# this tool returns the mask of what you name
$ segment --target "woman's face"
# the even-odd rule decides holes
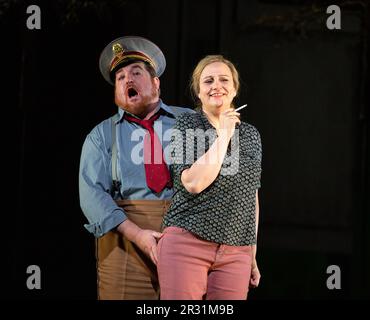
[[[222,62],[215,62],[206,66],[203,70],[200,77],[199,92],[198,96],[202,103],[202,108],[210,111],[215,109],[221,109],[219,110],[230,108],[231,103],[235,96],[236,96],[236,92],[232,75],[231,71],[227,65]]]

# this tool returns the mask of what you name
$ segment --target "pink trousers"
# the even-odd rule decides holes
[[[160,300],[243,300],[247,299],[251,271],[252,255],[252,250],[251,246],[230,246],[207,241],[182,228],[170,226],[164,229],[162,238],[159,240],[158,247],[159,260],[157,266],[160,288]]]

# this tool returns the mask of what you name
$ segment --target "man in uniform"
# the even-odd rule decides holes
[[[98,299],[159,299],[159,289],[156,269],[157,257],[157,240],[161,236],[160,229],[162,218],[168,208],[172,194],[172,183],[166,160],[166,155],[163,151],[170,142],[165,137],[174,124],[177,116],[183,112],[191,112],[191,109],[168,106],[160,100],[160,77],[166,66],[165,58],[161,50],[153,43],[145,38],[129,36],[116,39],[107,45],[100,56],[100,70],[104,78],[115,87],[115,102],[118,107],[118,114],[98,124],[87,136],[82,149],[79,178],[80,205],[89,222],[85,226],[96,238]]]

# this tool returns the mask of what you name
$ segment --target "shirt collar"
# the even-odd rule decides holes
[[[199,109],[201,110],[196,111],[200,113],[200,116],[204,126],[206,130],[211,129],[215,129],[209,121],[204,111],[202,110],[204,109]]]
[[[160,98],[159,100],[159,105],[161,110],[162,109],[168,114],[172,117],[175,118],[175,116],[171,108],[164,103],[163,102]],[[123,108],[118,108],[119,117],[117,121],[116,120],[116,124],[121,121],[122,121],[123,118],[125,113],[125,110],[121,109]]]

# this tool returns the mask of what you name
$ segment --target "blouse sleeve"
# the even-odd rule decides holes
[[[262,164],[262,147],[261,138],[260,134],[256,128],[255,130],[256,135],[255,152],[255,159],[257,160],[258,168],[258,175],[257,188],[258,190],[261,186],[261,182]]]

